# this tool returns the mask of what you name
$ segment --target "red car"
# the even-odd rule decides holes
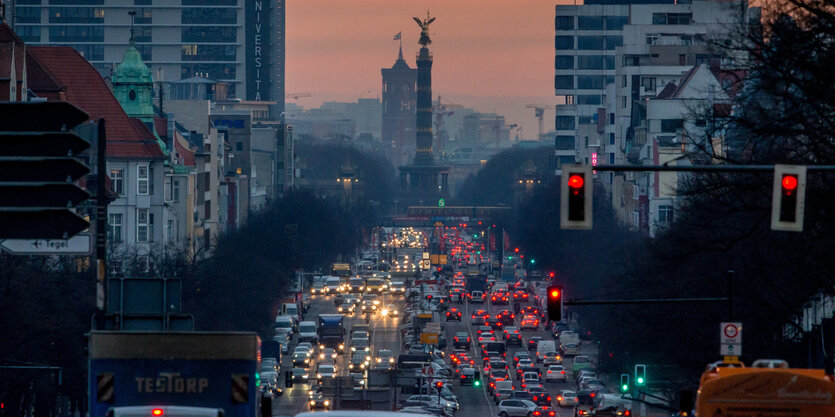
[[[446,313],[446,320],[449,321],[453,320],[460,321],[461,321],[462,317],[462,315],[461,311],[454,307],[449,309]]]

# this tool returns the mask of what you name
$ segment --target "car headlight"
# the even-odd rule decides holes
[[[351,347],[351,351],[353,352],[357,350],[356,349],[355,347]]]
[[[353,364],[349,364],[349,369],[353,369],[354,365]]]
[[[322,350],[326,347],[323,345],[319,345],[319,349]]]
[[[317,378],[322,378],[322,375],[321,374],[317,374]]]
[[[368,352],[369,351],[369,347],[366,347],[365,346],[364,351]]]
[[[390,312],[386,309],[382,309],[381,312],[384,315],[386,315]]]
[[[309,361],[309,358],[305,358],[304,361],[305,363],[309,363],[310,359]]]
[[[340,344],[339,347],[339,349],[344,349],[344,344]]]
[[[392,364],[395,362],[394,359],[395,358],[389,358],[389,363],[393,363]]]
[[[313,400],[311,400],[310,403],[311,406],[314,406],[315,405],[315,401]]]
[[[327,400],[324,401],[324,406],[327,406],[325,407],[329,406],[329,401]]]

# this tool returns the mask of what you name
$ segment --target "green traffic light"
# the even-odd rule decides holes
[[[476,387],[480,386],[480,381],[474,381],[474,386]]]
[[[637,378],[636,382],[639,384],[643,384],[644,382],[644,378],[640,377],[638,378]]]
[[[623,386],[622,384],[621,390],[625,392],[626,391],[628,391],[628,385],[624,384]]]
[[[533,259],[531,259],[531,264],[534,264],[535,262],[535,260]]]

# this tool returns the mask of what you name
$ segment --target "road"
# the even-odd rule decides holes
[[[375,314],[370,318],[372,349],[374,353],[381,349],[389,349],[395,353],[395,358],[399,351],[399,338],[398,329],[399,319]],[[273,416],[279,416],[293,415],[305,411],[309,411],[308,398],[310,384],[295,383],[292,388],[285,388],[283,396],[276,398],[273,404]],[[305,315],[305,320],[314,320],[321,314],[337,314],[337,308],[334,303],[334,295],[313,295],[311,299],[310,309]],[[346,334],[346,353],[337,357],[336,364],[340,376],[347,376],[350,353],[348,340],[350,333],[350,329]],[[402,312],[403,306],[402,296],[394,296],[386,294],[382,299],[382,304],[396,308]],[[283,378],[283,372],[292,368],[292,352],[297,335],[294,335],[294,342],[290,348],[290,352],[283,356],[281,365]],[[350,328],[355,324],[365,324],[365,319],[363,315],[354,315],[346,320],[346,327]],[[316,365],[309,367],[311,377],[315,377]]]

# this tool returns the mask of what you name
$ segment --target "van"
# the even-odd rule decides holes
[[[299,342],[310,342],[314,344],[318,344],[318,335],[316,322],[312,321],[304,321],[299,324]]]
[[[565,346],[569,344],[575,344],[579,345],[580,343],[579,334],[576,332],[567,330],[561,332],[559,336],[559,341],[561,346]]]
[[[471,302],[474,303],[483,303],[484,301],[484,295],[482,291],[473,291],[471,294]]]
[[[547,353],[556,352],[556,346],[555,341],[551,340],[542,340],[537,343],[536,360],[537,363],[542,362],[542,361]]]
[[[299,315],[299,309],[297,303],[293,302],[291,303],[283,303],[282,306],[282,313],[283,315],[287,315],[293,317],[298,317]]]
[[[612,411],[615,416],[620,412],[624,412],[632,409],[632,403],[629,399],[625,399],[619,394],[601,394],[596,396],[594,406],[595,410],[601,410]]]
[[[513,385],[512,381],[508,380],[503,380],[501,381],[496,381],[493,390],[496,391],[503,389],[513,389]]]
[[[489,351],[493,351],[498,352],[501,356],[506,356],[506,347],[505,343],[499,342],[487,342],[482,345],[482,350],[485,352]]]
[[[285,315],[281,315],[276,317],[275,321],[275,325],[276,333],[281,334],[290,334],[294,332],[294,323],[293,319],[289,316]]]

